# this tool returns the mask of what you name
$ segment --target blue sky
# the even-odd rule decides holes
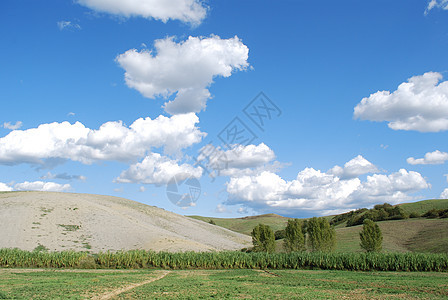
[[[56,1],[5,0],[0,5],[1,20],[0,93],[0,190],[45,190],[114,195],[131,199],[179,213],[226,217],[273,212],[285,215],[301,217],[341,212],[385,202],[398,203],[448,196],[447,169],[448,91],[446,54],[448,49],[448,1],[438,1],[216,1],[176,0],[102,1],[98,0]],[[243,111],[262,92],[281,110],[267,118],[261,131]],[[217,136],[237,117],[257,136],[251,143],[223,142]],[[167,197],[166,187],[175,178],[180,179],[179,196],[187,200],[177,204]],[[188,178],[198,178],[201,190],[200,196],[190,194]],[[227,163],[217,165],[207,153],[226,159]]]

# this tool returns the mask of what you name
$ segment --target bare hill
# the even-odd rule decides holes
[[[195,251],[234,250],[243,248],[251,244],[250,237],[202,221],[189,218],[155,207],[118,197],[84,194],[37,192],[8,192],[0,194],[0,248],[18,248],[26,250],[32,250],[41,245],[51,250],[88,250],[94,252],[116,250],[145,249],[159,251]]]

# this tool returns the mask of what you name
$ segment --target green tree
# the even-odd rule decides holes
[[[281,229],[283,230],[278,230],[274,232],[275,237],[275,241],[276,240],[284,239],[285,237],[285,229]]]
[[[266,252],[271,253],[275,251],[275,237],[274,232],[268,225],[260,224],[253,229],[253,230],[251,234],[252,236],[253,247],[253,251],[258,252]]]
[[[309,220],[307,226],[308,240],[308,244],[312,251],[334,251],[336,244],[336,234],[335,230],[326,219],[321,217],[319,218],[314,217]]]
[[[363,224],[363,228],[360,234],[360,240],[361,240],[360,244],[361,248],[369,252],[377,252],[381,251],[382,247],[382,243],[383,237],[381,231],[379,227],[376,223],[369,219],[365,219]]]
[[[302,231],[302,222],[298,219],[294,219],[292,220],[288,220],[288,222],[285,231],[284,247],[287,252],[300,251],[304,251],[305,249],[305,240],[304,235]]]

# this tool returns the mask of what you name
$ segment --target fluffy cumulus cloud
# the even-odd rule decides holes
[[[181,180],[191,177],[199,178],[202,174],[202,169],[199,167],[194,167],[188,164],[179,164],[178,161],[174,160],[156,153],[152,153],[144,158],[142,162],[130,166],[128,170],[122,172],[120,176],[114,181],[121,183],[134,183],[149,184],[162,185],[168,183],[175,176],[181,176],[179,177],[175,177]],[[183,173],[185,177],[181,177]]]
[[[319,212],[323,214],[333,211],[343,211],[385,202],[394,204],[413,199],[410,194],[429,187],[429,185],[419,173],[402,169],[397,172],[388,175],[384,174],[375,174],[367,176],[366,180],[362,182],[359,178],[348,177],[342,178],[332,172],[324,172],[311,168],[307,168],[298,173],[296,179],[289,181],[285,180],[278,175],[268,171],[263,172],[254,176],[231,177],[227,185],[227,191],[230,197],[226,204],[242,204],[260,212],[267,211],[290,214],[305,211]],[[360,161],[359,157],[354,161]]]
[[[423,132],[436,132],[448,130],[448,81],[439,82],[442,80],[442,74],[435,72],[429,72],[419,76],[414,76],[404,83],[400,84],[396,91],[392,92],[386,91],[380,91],[362,99],[362,101],[354,108],[354,117],[357,119],[375,121],[381,122],[386,121],[391,129],[396,130],[413,130]]]
[[[448,199],[448,188],[447,188],[441,193],[440,198],[441,199]]]
[[[0,192],[7,191],[13,191],[13,188],[8,185],[4,183],[0,182]]]
[[[230,176],[253,175],[268,170],[274,172],[281,168],[284,165],[273,161],[276,157],[273,150],[263,143],[256,145],[235,145],[230,149],[225,150],[220,147],[216,147],[211,144],[206,145],[200,149],[197,159],[198,163],[210,172],[219,172],[219,174],[215,174],[213,175]]]
[[[216,213],[232,213],[232,211],[227,207],[221,204],[218,204],[215,210]]]
[[[46,191],[59,192],[63,192],[68,190],[71,188],[70,184],[60,184],[52,182],[44,182],[40,181],[30,182],[26,181],[22,183],[18,183],[14,185],[14,190],[17,191]]]
[[[18,121],[14,124],[13,124],[9,122],[5,122],[3,125],[3,126],[5,129],[16,130],[22,127],[23,123],[20,121]]]
[[[125,81],[128,86],[137,90],[145,97],[153,99],[157,97],[168,99],[174,95],[174,99],[165,103],[165,110],[171,114],[176,114],[192,112],[198,112],[205,109],[207,100],[211,97],[208,87],[213,83],[213,79],[218,76],[225,77],[231,76],[233,71],[246,69],[249,65],[247,61],[249,50],[238,37],[223,39],[217,36],[212,36],[207,38],[190,37],[185,41],[178,43],[171,37],[155,41],[155,52],[145,50],[139,51],[132,49],[118,56],[116,60],[125,71]]]
[[[379,172],[378,168],[359,154],[358,156],[346,163],[345,163],[344,167],[336,166],[331,169],[329,173],[337,176],[342,179],[353,178],[357,177],[364,174],[370,173],[374,173]]]
[[[76,161],[86,164],[90,164],[96,161],[112,160],[128,162],[145,157],[152,148],[163,148],[168,153],[174,153],[201,141],[205,134],[201,132],[196,125],[199,121],[198,117],[194,114],[186,114],[169,117],[160,116],[156,119],[146,118],[140,118],[128,127],[121,122],[106,122],[97,130],[86,128],[80,121],[72,125],[68,122],[44,124],[28,130],[14,130],[0,140],[0,164],[12,165],[22,163],[38,164],[43,165],[48,162],[69,160]]]
[[[178,20],[195,25],[199,25],[205,17],[208,9],[198,0],[77,0],[78,3],[98,12],[103,12],[126,17],[130,17],[137,16],[150,19],[156,19],[165,22],[169,20]]]
[[[444,10],[448,10],[448,0],[430,0],[428,3],[427,8],[426,6],[425,14],[428,14],[431,10],[435,8],[439,8]]]
[[[437,164],[444,164],[448,159],[448,153],[439,151],[440,150],[437,150],[433,152],[429,152],[424,155],[424,158],[420,158],[416,159],[413,157],[407,158],[407,162],[412,165],[416,165]]]

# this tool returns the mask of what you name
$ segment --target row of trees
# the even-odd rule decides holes
[[[286,252],[294,252],[305,251],[308,247],[312,251],[319,251],[330,252],[335,250],[336,244],[336,233],[334,227],[324,218],[313,217],[307,221],[302,221],[298,219],[289,219],[283,235],[283,246]],[[258,252],[266,252],[270,253],[275,252],[275,241],[276,237],[273,230],[267,225],[259,224],[252,230],[253,251]],[[368,252],[381,251],[382,239],[382,234],[379,226],[369,219],[365,219],[363,228],[360,233],[361,247]]]

